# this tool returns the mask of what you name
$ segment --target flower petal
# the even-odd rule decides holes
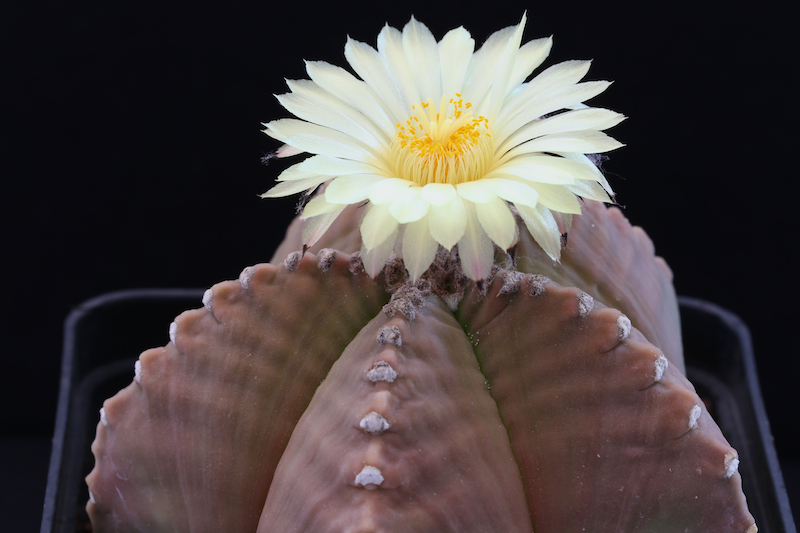
[[[405,226],[402,239],[402,254],[404,263],[409,272],[410,277],[415,281],[426,271],[432,262],[438,249],[438,244],[430,234],[428,217],[426,216]]]
[[[279,182],[268,191],[260,195],[263,198],[273,198],[282,197],[301,192],[314,188],[330,179],[330,176],[315,176],[307,178],[288,181],[283,181]]]
[[[526,154],[516,157],[510,161],[497,165],[496,170],[492,170],[491,174],[498,172],[505,172],[509,169],[520,168],[524,169],[526,168],[531,169],[531,172],[538,172],[540,168],[544,173],[547,168],[579,180],[587,180],[598,181],[596,172],[599,172],[595,166],[594,171],[583,163],[569,159],[565,157],[557,157],[537,152],[530,154]],[[558,183],[568,183],[572,181],[560,177]],[[513,171],[508,173],[522,176],[524,172]]]
[[[301,215],[301,219],[307,219],[328,213],[338,210],[342,206],[339,204],[335,204],[325,201],[324,194],[313,198],[307,203]]]
[[[402,41],[407,63],[414,74],[412,78],[415,82],[422,101],[427,101],[430,97],[437,101],[442,95],[438,47],[436,40],[428,28],[413,17],[404,27],[402,33]]]
[[[391,113],[390,118],[392,123],[406,119],[408,115],[407,107],[390,71],[385,58],[369,45],[352,39],[348,37],[344,52],[346,59],[353,69],[382,100]]]
[[[277,181],[290,181],[307,179],[315,176],[322,175],[319,173],[306,171],[301,166],[302,162],[291,166],[286,169],[278,176]]]
[[[534,239],[545,252],[555,261],[559,261],[560,257],[561,245],[560,233],[555,219],[550,211],[542,205],[538,205],[535,209],[520,204],[517,209],[528,230]]]
[[[354,140],[350,141],[340,141],[332,139],[327,136],[320,136],[308,134],[298,134],[289,138],[287,142],[306,152],[319,155],[323,155],[363,161],[373,158],[374,154],[367,151],[359,149]]]
[[[611,196],[614,194],[610,186],[605,177],[598,167],[585,154],[570,152],[553,152],[554,154],[581,164],[584,167],[595,174],[595,178]]]
[[[400,197],[389,205],[389,210],[398,222],[403,224],[419,220],[427,214],[430,204],[421,197],[421,187],[415,186],[406,189]]]
[[[539,183],[532,184],[539,194],[539,202],[549,209],[563,213],[580,214],[581,208],[579,200],[573,193],[563,186]]]
[[[302,232],[302,241],[305,247],[309,247],[313,246],[329,228],[347,206],[341,205],[332,211],[310,218],[307,223]]]
[[[405,192],[405,190],[413,184],[411,181],[398,178],[388,178],[372,185],[369,192],[369,199],[372,204],[388,204],[394,201]]]
[[[478,220],[474,205],[470,202],[464,202],[467,223],[464,234],[458,243],[459,255],[463,271],[470,279],[481,280],[489,277],[494,258],[494,250],[491,239],[487,236]]]
[[[573,193],[585,199],[595,200],[606,203],[613,203],[613,201],[603,187],[603,186],[595,181],[580,180],[566,187]]]
[[[398,234],[398,227],[381,243],[373,248],[369,249],[362,245],[361,252],[361,258],[367,273],[373,278],[377,277],[381,272],[387,261],[392,254],[394,250]]]
[[[433,206],[442,206],[452,201],[457,195],[455,187],[451,184],[429,183],[422,187],[421,196]]]
[[[506,104],[497,119],[496,127],[504,126],[506,122],[528,107],[531,101],[548,94],[556,93],[562,88],[578,83],[587,73],[591,65],[591,61],[575,60],[561,62],[547,68],[522,87]]]
[[[566,184],[574,183],[575,179],[585,179],[596,180],[596,175],[576,162],[539,153],[532,153],[514,158],[508,162],[499,161],[496,168],[487,175],[487,179],[496,176],[509,175],[531,181],[543,183]]]
[[[297,119],[280,119],[266,124],[268,130],[284,138],[286,143],[303,151],[315,154],[325,155],[366,162],[377,159],[378,155],[368,147],[350,136],[335,130]]]
[[[390,214],[388,205],[379,205],[369,204],[364,217],[361,222],[360,229],[364,246],[369,250],[374,248],[384,242],[392,233],[397,231],[398,225],[398,221]]]
[[[491,183],[483,179],[475,180],[475,181],[460,183],[456,186],[458,194],[463,198],[471,202],[478,203],[487,203],[497,199],[497,194],[491,185]]]
[[[441,68],[442,95],[452,96],[456,93],[461,93],[465,77],[475,46],[475,41],[463,27],[459,27],[448,32],[438,44],[439,61]]]
[[[402,41],[402,34],[396,29],[386,25],[379,34],[377,39],[378,51],[386,61],[390,75],[399,89],[405,109],[410,110],[413,105],[420,103],[421,97],[414,81],[414,75],[406,59]]]
[[[587,159],[588,165],[581,162],[564,157],[557,157],[536,152],[531,154],[527,154],[516,157],[506,163],[501,163],[489,174],[500,173],[508,173],[536,181],[541,181],[549,183],[571,183],[573,179],[599,181],[598,174],[602,175],[596,167]],[[548,172],[555,173],[551,181],[528,175],[540,172],[544,173]]]
[[[306,61],[306,69],[311,79],[328,92],[357,109],[373,122],[376,126],[386,132],[393,132],[395,123],[389,116],[388,108],[366,83],[356,78],[343,68],[321,61]]]
[[[534,167],[531,165],[523,165],[514,167],[506,166],[497,171],[490,173],[486,179],[500,178],[517,179],[539,183],[547,183],[565,185],[574,183],[575,179],[569,174],[554,168],[542,167]]]
[[[552,37],[538,39],[525,43],[519,50],[512,75],[509,84],[510,87],[516,87],[523,83],[526,78],[538,67],[539,67],[549,54],[552,47],[553,40]]]
[[[509,40],[517,29],[517,26],[510,26],[493,33],[473,55],[471,60],[463,90],[463,99],[476,105],[480,105],[490,88],[497,65]]]
[[[491,202],[483,204],[474,204],[478,219],[487,236],[502,249],[508,249],[517,241],[517,226],[513,216],[506,202],[499,198]]]
[[[602,108],[586,108],[566,112],[544,119],[532,121],[519,129],[502,142],[502,145],[498,146],[498,151],[502,151],[505,146],[510,148],[543,135],[584,130],[601,130],[614,126],[626,118],[624,115]]]
[[[335,178],[328,186],[325,191],[325,199],[329,202],[339,204],[352,204],[360,202],[368,198],[370,189],[373,184],[385,179],[383,176],[371,174],[353,174]]]
[[[300,163],[295,165],[298,169],[311,174],[320,175],[337,176],[349,174],[368,173],[383,175],[390,177],[385,171],[378,161],[371,163],[350,160],[318,155],[306,159]]]
[[[509,179],[501,177],[495,178],[484,178],[478,181],[484,182],[499,197],[504,200],[511,202],[519,203],[533,207],[538,204],[538,194],[535,188],[531,184],[515,179]]]
[[[495,127],[495,141],[497,146],[502,145],[506,138],[530,122],[538,119],[547,114],[579,104],[603,92],[609,86],[611,82],[601,81],[586,82],[537,94],[518,109],[514,109],[511,104],[504,107],[502,113],[507,112],[511,115],[506,122],[499,118]]]
[[[302,153],[302,151],[298,149],[285,144],[275,151],[275,156],[278,158],[283,158],[295,155]]]
[[[523,14],[522,19],[510,36],[497,63],[492,81],[488,106],[483,109],[483,114],[493,121],[498,115],[504,101],[509,92],[513,89],[509,84],[515,64],[521,41],[523,31],[526,21],[526,14]]]
[[[280,104],[294,115],[307,121],[339,131],[348,135],[377,151],[384,151],[388,149],[390,141],[388,132],[379,128],[356,108],[329,93],[310,80],[287,80],[287,84],[293,92],[276,96]]]
[[[431,206],[428,213],[427,217],[429,224],[429,230],[433,238],[446,249],[450,250],[457,244],[464,234],[467,223],[467,217],[464,202],[460,196],[455,195],[450,202],[437,206]]]
[[[542,136],[527,142],[510,151],[509,154],[514,151],[561,152],[600,153],[608,151],[624,146],[624,145],[603,132],[592,130],[583,130]]]

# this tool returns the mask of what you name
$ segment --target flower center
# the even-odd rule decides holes
[[[453,185],[479,179],[486,173],[492,161],[493,145],[488,119],[482,116],[474,118],[471,110],[472,104],[464,102],[457,92],[455,98],[442,97],[438,111],[432,99],[412,107],[413,113],[406,122],[396,124],[397,132],[390,151],[389,161],[397,177],[410,180],[423,186],[429,183],[448,183]]]

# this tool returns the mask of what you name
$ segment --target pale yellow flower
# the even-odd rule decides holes
[[[300,119],[283,119],[266,123],[264,133],[286,144],[277,155],[314,154],[284,171],[264,197],[277,197],[305,191],[329,181],[326,190],[307,204],[301,216],[309,220],[303,236],[306,245],[313,245],[348,204],[365,204],[361,227],[363,259],[368,272],[376,276],[393,251],[402,258],[412,278],[417,279],[431,264],[439,245],[449,250],[457,244],[463,270],[472,280],[488,277],[494,258],[493,245],[508,250],[518,238],[515,210],[537,242],[556,261],[560,256],[560,234],[553,213],[580,214],[579,197],[609,202],[612,191],[602,174],[585,154],[606,152],[622,145],[601,131],[622,121],[624,116],[606,109],[588,107],[582,103],[605,90],[609,81],[580,82],[589,69],[590,61],[567,61],[548,68],[529,81],[525,81],[549,54],[553,39],[543,38],[521,45],[525,16],[519,24],[494,33],[479,50],[465,28],[454,29],[437,42],[427,27],[413,18],[401,31],[386,25],[378,36],[377,49],[348,38],[344,56],[360,79],[343,69],[325,62],[306,62],[310,80],[287,81],[291,92],[277,97],[282,105]]]

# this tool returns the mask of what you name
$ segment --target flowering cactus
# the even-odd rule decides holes
[[[270,264],[245,268],[238,280],[221,283],[206,291],[201,309],[182,313],[170,328],[170,343],[140,355],[132,384],[104,403],[93,449],[97,464],[87,479],[90,491],[89,513],[96,531],[373,532],[756,532],[741,489],[737,457],[685,377],[676,300],[669,270],[641,229],[632,227],[616,208],[606,209],[612,190],[588,156],[620,145],[601,131],[623,119],[618,113],[586,107],[582,102],[606,88],[607,82],[578,83],[589,63],[563,62],[524,82],[550,51],[550,38],[521,45],[524,21],[492,35],[478,52],[464,28],[451,31],[438,44],[424,25],[412,19],[402,32],[385,27],[375,48],[349,40],[344,53],[361,80],[332,64],[307,63],[312,81],[293,81],[280,103],[301,118],[268,122],[265,132],[285,143],[277,157],[305,152],[313,155],[283,172],[268,197],[326,188],[308,202]]]

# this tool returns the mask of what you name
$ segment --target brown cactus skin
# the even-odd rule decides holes
[[[212,288],[210,309],[189,310],[178,317],[174,343],[141,354],[141,378],[103,404],[107,426],[98,423],[97,439],[93,445],[97,465],[86,479],[93,499],[86,506],[96,531],[210,531],[255,531],[272,476],[295,425],[327,371],[366,322],[379,312],[387,297],[376,283],[366,277],[349,274],[349,256],[336,257],[328,272],[320,272],[315,255],[307,254],[292,272],[269,265],[256,266],[248,280],[220,283]]]
[[[531,522],[517,465],[511,452],[506,433],[466,336],[445,305],[434,295],[415,311],[413,321],[399,313],[390,318],[384,312],[370,322],[336,362],[297,426],[277,470],[258,529],[259,533],[294,531],[313,532],[407,532],[421,533],[502,532],[531,532]],[[374,436],[359,428],[359,420],[372,411],[384,416],[390,428]],[[355,484],[356,477],[365,466],[377,467],[385,479],[373,491]],[[377,362],[386,362],[398,373],[394,380],[372,382],[364,376]],[[402,346],[377,344],[376,338],[383,327],[398,327]]]
[[[741,490],[741,477],[727,463],[736,456],[685,377],[671,365],[660,376],[655,363],[662,354],[635,329],[620,329],[620,311],[608,308],[581,309],[582,291],[536,280],[530,276],[525,279],[518,294],[501,294],[504,280],[496,278],[484,299],[475,291],[467,295],[456,315],[472,337],[481,368],[489,381],[520,467],[537,533],[580,532],[745,532],[755,525]]]
[[[433,295],[424,300],[413,286],[402,286],[402,261],[387,266],[385,279],[370,280],[347,255],[319,249],[319,255],[292,253],[282,266],[258,265],[243,282],[225,282],[212,288],[209,309],[190,311],[178,317],[174,344],[141,355],[141,379],[105,403],[105,416],[93,448],[97,463],[87,480],[94,501],[87,505],[96,531],[350,531],[357,533],[410,530],[419,531],[531,531],[539,533],[679,531],[756,532],[745,502],[735,456],[687,381],[672,364],[654,384],[660,351],[612,309],[597,307],[583,291],[545,282],[543,277],[505,271],[479,285],[458,283],[458,297],[441,293],[455,317]],[[648,238],[612,210],[586,209],[593,222],[574,226],[562,266],[551,265],[555,276],[574,277],[591,296],[628,306],[631,322],[654,331],[660,347],[671,347],[673,363],[681,340],[669,270],[654,254]],[[368,369],[359,358],[377,356],[357,347],[379,322],[405,331],[407,345],[392,349],[394,333],[385,333],[382,355],[388,348],[402,373],[395,386],[369,383],[373,390],[391,389],[410,406],[387,415],[393,427],[381,436],[359,434],[357,420],[375,394],[347,380]],[[383,482],[374,491],[355,486],[359,456],[385,458]],[[314,248],[351,241],[359,211],[352,209],[340,227]],[[627,297],[614,270],[625,267],[621,262],[643,261],[644,268],[627,270],[628,284],[657,301]],[[534,265],[532,246],[523,232],[516,254],[521,267]],[[374,318],[387,300],[386,286],[397,291],[386,308],[395,318]],[[585,252],[599,261],[615,249],[621,257],[606,263],[580,260]],[[416,408],[420,398],[430,398],[433,407]],[[353,348],[333,364],[360,330]],[[287,234],[287,242],[300,237],[296,227]],[[411,473],[390,490],[401,471]],[[496,403],[489,408],[485,385]]]
[[[516,268],[520,271],[533,274],[541,274],[564,286],[579,288],[607,306],[620,310],[629,317],[633,325],[643,333],[647,339],[662,350],[670,363],[685,373],[678,308],[672,272],[665,261],[656,255],[652,241],[640,227],[631,225],[619,209],[594,201],[584,201],[581,215],[573,217],[573,223],[567,234],[567,243],[562,250],[560,262],[556,263],[543,252],[527,231],[520,231],[520,239],[516,249]]]

